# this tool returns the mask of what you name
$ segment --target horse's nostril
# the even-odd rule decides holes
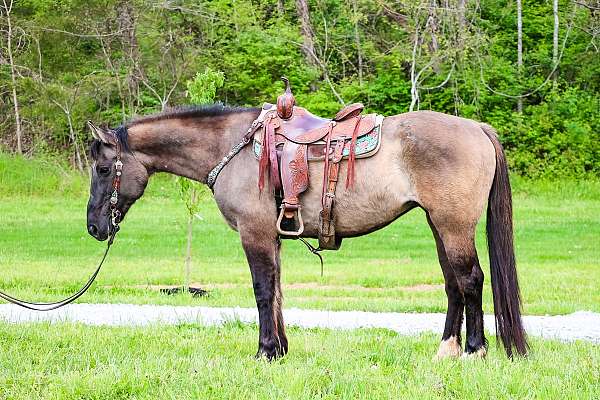
[[[94,224],[90,224],[89,226],[88,224],[88,230],[89,234],[95,237],[96,236],[98,232],[98,228]]]

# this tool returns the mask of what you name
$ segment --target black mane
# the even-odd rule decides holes
[[[151,115],[139,117],[132,120],[125,124],[113,129],[113,132],[121,144],[123,150],[129,152],[130,150],[128,142],[128,127],[141,123],[152,122],[173,119],[181,119],[211,117],[227,115],[234,113],[253,112],[258,112],[259,108],[255,108],[232,106],[227,106],[221,103],[217,103],[206,105],[196,105],[175,107],[159,113]],[[97,159],[102,141],[95,139],[91,145],[90,150],[90,154],[93,159]]]
[[[226,115],[234,113],[240,113],[259,110],[258,108],[254,108],[233,106],[227,106],[221,103],[213,103],[215,104],[203,105],[182,106],[171,108],[160,113],[155,114],[134,119],[126,125],[131,126],[139,123],[150,122],[172,119],[181,119],[194,118],[213,117]]]

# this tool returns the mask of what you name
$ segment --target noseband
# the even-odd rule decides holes
[[[21,300],[0,291],[0,298],[21,307],[36,311],[48,311],[60,308],[74,301],[83,295],[90,287],[99,273],[116,235],[120,228],[119,224],[121,220],[122,213],[117,206],[119,195],[123,164],[121,160],[121,144],[119,139],[115,136],[116,142],[115,175],[112,185],[112,192],[109,201],[110,206],[109,225],[109,236],[106,249],[102,258],[98,266],[85,285],[76,293],[62,300],[55,302],[32,302]]]

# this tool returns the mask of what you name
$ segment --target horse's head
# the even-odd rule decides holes
[[[120,222],[124,217],[130,207],[143,193],[149,178],[148,172],[144,165],[138,160],[129,148],[127,137],[127,128],[121,127],[116,129],[100,128],[88,122],[95,140],[92,144],[90,153],[93,160],[91,176],[90,196],[87,209],[87,226],[89,234],[100,241],[107,240],[113,227],[111,218],[116,217],[115,222]],[[122,164],[122,168],[118,168],[119,160]],[[114,203],[111,208],[111,198]]]

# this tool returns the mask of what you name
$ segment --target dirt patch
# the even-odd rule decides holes
[[[410,292],[424,292],[444,289],[444,284],[420,284],[409,286],[381,287],[366,287],[358,285],[325,285],[314,282],[307,282],[305,283],[297,283],[283,284],[283,290],[289,289],[294,290],[307,290],[311,289],[324,290],[337,290],[359,292],[381,292],[393,290],[400,290]],[[190,284],[191,287],[201,288],[205,290],[219,289],[251,288],[251,283],[244,284],[238,283],[203,283],[195,282]],[[116,288],[128,288],[161,291],[182,287],[179,285],[157,285],[149,284],[147,285],[111,286],[105,286],[103,287],[109,289]]]
[[[171,285],[149,284],[139,284],[137,285],[127,285],[123,286],[115,285],[106,285],[101,287],[107,289],[122,288],[131,289],[139,289],[159,291],[179,288],[183,285]],[[207,290],[215,288],[235,288],[243,286],[247,286],[245,285],[232,283],[214,284],[209,284],[194,282],[190,283],[190,287],[201,288]]]

